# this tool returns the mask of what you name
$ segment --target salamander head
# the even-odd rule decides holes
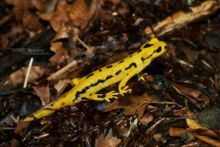
[[[158,57],[167,51],[167,43],[166,43],[162,41],[160,41],[156,38],[152,38],[152,39],[141,46],[141,50],[143,50],[142,57],[145,60],[150,59],[148,60],[153,60],[153,59]]]

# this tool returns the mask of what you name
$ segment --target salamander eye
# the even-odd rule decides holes
[[[153,44],[150,44],[148,43],[144,45],[143,48],[147,48],[153,46]]]
[[[159,47],[154,51],[158,53],[161,52],[161,47]]]
[[[164,46],[165,50],[167,50],[167,46],[166,45]]]

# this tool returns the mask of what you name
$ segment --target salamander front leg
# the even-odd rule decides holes
[[[139,73],[138,76],[138,81],[145,81],[145,78],[143,78],[149,74],[147,73]]]
[[[131,71],[131,72],[127,74],[128,75],[124,77],[126,78],[123,78],[119,84],[119,88],[118,86],[119,90],[119,91],[122,96],[126,93],[131,93],[132,91],[133,90],[128,88],[130,87],[127,85],[126,87],[127,82],[135,75],[138,73],[138,71],[137,73],[134,69],[134,71]]]
[[[82,98],[85,98],[89,100],[100,101],[105,101],[110,102],[110,99],[117,99],[118,97],[116,96],[120,94],[118,92],[117,94],[114,90],[112,91],[111,91],[105,94],[98,94],[86,93],[81,95]]]

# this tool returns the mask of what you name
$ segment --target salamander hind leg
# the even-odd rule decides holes
[[[89,100],[100,101],[105,101],[110,102],[110,99],[117,99],[118,97],[116,96],[120,94],[118,93],[113,90],[114,91],[111,91],[105,94],[98,94],[86,93],[80,96]]]

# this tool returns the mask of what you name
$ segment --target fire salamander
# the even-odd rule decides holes
[[[128,57],[124,59],[104,67],[97,70],[81,78],[77,78],[72,80],[72,82],[75,86],[64,96],[60,98],[45,106],[36,112],[30,115],[23,119],[23,121],[31,121],[47,116],[57,110],[66,106],[70,106],[79,102],[85,99],[99,101],[105,101],[109,102],[111,98],[112,99],[116,98],[119,94],[123,95],[127,93],[131,93],[131,89],[126,85],[129,80],[135,75],[139,73],[147,66],[151,63],[151,61],[163,54],[167,49],[167,45],[164,41],[160,41],[156,38],[152,38],[151,40],[145,43],[135,52]],[[120,82],[118,87],[119,93],[115,92],[116,91],[111,91],[105,94],[98,94],[97,92],[108,86]]]

